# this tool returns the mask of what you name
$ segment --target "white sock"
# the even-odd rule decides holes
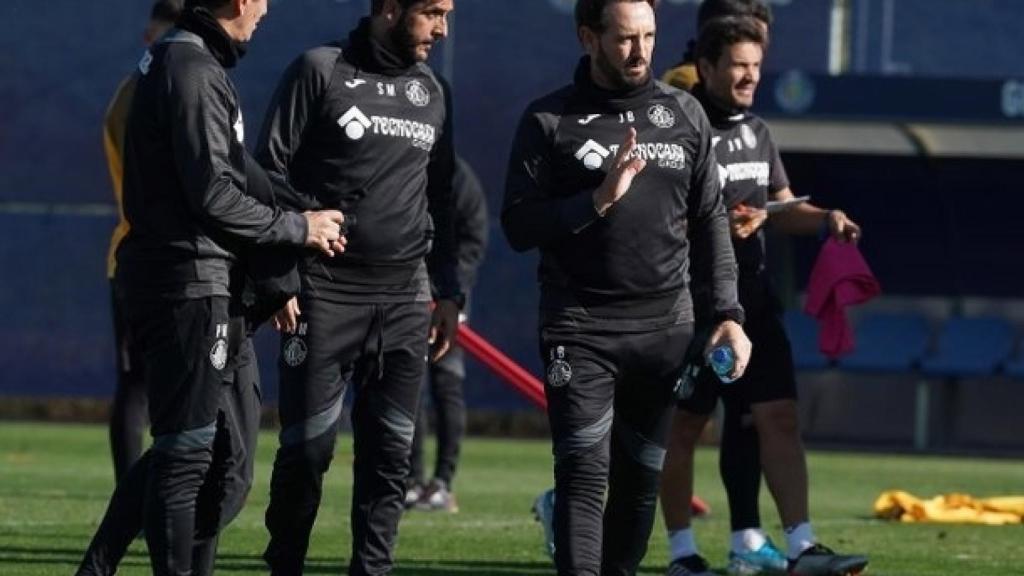
[[[792,527],[786,528],[785,533],[787,544],[787,554],[790,559],[795,559],[803,552],[814,545],[816,541],[810,522],[804,522]]]
[[[736,553],[754,552],[760,549],[767,541],[767,537],[761,528],[749,528],[731,532],[731,550]]]
[[[693,533],[692,528],[670,531],[668,534],[668,539],[670,551],[670,562],[685,557],[697,554],[698,552]]]

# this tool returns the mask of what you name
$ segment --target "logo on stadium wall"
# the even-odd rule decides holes
[[[209,356],[212,366],[217,370],[222,370],[226,365],[228,355],[227,350],[227,343],[225,339],[219,337],[216,341],[210,351]]]
[[[601,145],[592,140],[589,140],[576,152],[575,157],[583,162],[584,166],[589,170],[596,170],[601,168],[605,159],[610,155],[610,151]]]
[[[372,126],[370,119],[357,107],[353,106],[343,115],[336,122],[344,128],[346,136],[351,140],[360,140],[365,134],[366,130]]]
[[[405,94],[407,98],[415,107],[424,107],[430,104],[430,94],[428,89],[418,80],[410,80],[405,86]]]
[[[292,336],[285,344],[282,351],[282,358],[287,366],[294,368],[300,365],[305,361],[308,351],[307,347],[303,340],[300,336]]]
[[[794,70],[785,73],[776,81],[774,94],[779,107],[790,114],[802,114],[812,107],[815,101],[816,93],[815,85],[809,76],[801,71]]]
[[[745,145],[750,149],[756,149],[758,143],[757,138],[755,134],[751,128],[747,125],[743,124],[740,130],[741,134],[741,138]]]
[[[550,350],[550,356],[551,362],[547,371],[547,380],[549,385],[553,387],[562,387],[568,384],[572,378],[572,370],[571,366],[565,359],[565,352],[563,346],[559,346]]]
[[[676,121],[674,113],[666,107],[660,104],[655,104],[648,109],[648,117],[652,124],[660,128],[670,128],[674,126]]]

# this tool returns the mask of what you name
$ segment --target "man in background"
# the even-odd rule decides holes
[[[700,31],[696,52],[700,83],[692,89],[711,122],[725,205],[729,210],[732,241],[739,267],[739,297],[747,316],[745,328],[754,346],[748,371],[739,379],[724,386],[707,368],[700,371],[693,393],[681,399],[673,423],[661,492],[672,561],[667,572],[668,576],[710,576],[712,572],[697,551],[688,508],[693,486],[693,453],[697,440],[720,396],[723,401],[728,429],[740,425],[747,410],[760,447],[746,460],[727,459],[723,448],[721,468],[730,503],[732,534],[729,568],[731,575],[786,571],[793,576],[843,576],[860,572],[869,561],[863,556],[838,554],[817,541],[809,517],[807,464],[799,432],[795,373],[790,345],[780,318],[781,306],[770,281],[766,258],[764,224],[769,221],[776,229],[791,234],[823,234],[842,242],[857,242],[861,228],[840,210],[825,210],[804,202],[768,218],[767,202],[794,200],[782,161],[766,124],[750,111],[758,84],[765,42],[761,24],[749,17],[725,17],[709,20]],[[756,505],[762,468],[785,531],[788,559],[780,555],[761,529]],[[698,285],[695,301],[705,300]]]
[[[696,28],[697,33],[709,21],[715,18],[730,16],[745,17],[753,18],[762,29],[764,36],[766,49],[769,41],[769,29],[773,21],[773,17],[770,7],[761,0],[704,0],[698,9]],[[699,82],[695,53],[696,39],[689,41],[681,62],[663,74],[662,81],[673,86],[689,91]]]
[[[148,421],[146,395],[141,359],[134,351],[125,317],[124,304],[114,288],[114,280],[116,269],[116,251],[129,229],[123,208],[123,152],[125,128],[139,74],[137,70],[120,83],[108,107],[103,125],[104,149],[111,178],[114,196],[118,211],[119,221],[112,234],[107,260],[107,273],[111,286],[111,303],[114,327],[117,376],[110,425],[110,441],[116,480],[120,480],[142,453],[143,434]],[[172,26],[181,13],[184,0],[158,0],[152,5],[149,21],[143,34],[143,41],[147,47],[159,38]]]
[[[457,469],[462,440],[465,429],[466,410],[463,394],[463,382],[465,378],[465,361],[463,349],[454,344],[448,354],[429,366],[427,382],[431,404],[436,414],[437,450],[433,477],[426,483],[423,459],[423,443],[428,429],[426,411],[421,408],[412,447],[411,472],[407,482],[406,507],[428,510],[442,510],[453,513],[459,510],[453,490],[453,480]],[[469,164],[457,155],[452,187],[455,207],[455,238],[458,261],[458,280],[466,301],[459,323],[468,322],[470,311],[470,294],[476,280],[477,272],[486,251],[489,233],[489,219],[486,198],[479,180]]]

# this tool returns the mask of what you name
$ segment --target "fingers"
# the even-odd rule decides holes
[[[630,178],[634,177],[642,171],[646,166],[646,160],[639,158],[632,158],[626,162],[622,169],[624,174],[628,175]]]
[[[432,362],[436,362],[440,359],[447,354],[450,348],[450,340],[445,337],[439,344],[435,346],[431,359]]]
[[[624,166],[635,150],[637,145],[637,134],[635,128],[630,127],[627,132],[626,136],[621,145],[615,160],[614,168],[617,169],[624,167]]]
[[[280,332],[291,333],[295,332],[298,324],[297,319],[301,312],[297,302],[297,299],[293,297],[273,317],[273,327]]]
[[[344,216],[342,212],[335,210],[329,210],[325,211],[325,215],[332,221],[339,225],[339,226],[345,222]]]

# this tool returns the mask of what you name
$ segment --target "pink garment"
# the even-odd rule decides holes
[[[840,243],[829,237],[822,247],[810,275],[804,311],[819,321],[819,348],[825,356],[834,359],[851,352],[854,347],[854,337],[845,312],[845,307],[863,303],[880,294],[881,287],[854,243]]]

